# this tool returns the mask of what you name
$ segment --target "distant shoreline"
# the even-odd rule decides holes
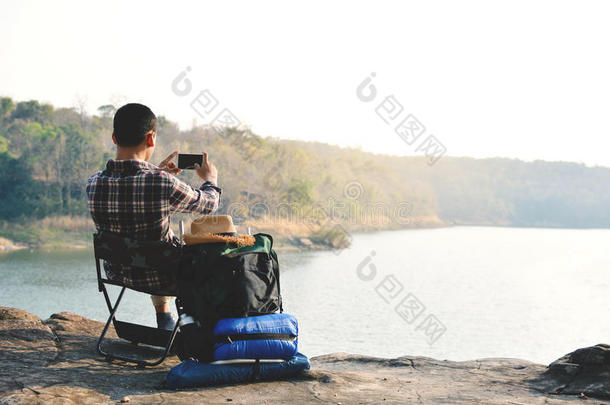
[[[349,247],[352,233],[368,233],[392,230],[423,229],[432,229],[451,226],[435,218],[414,218],[412,222],[402,226],[389,222],[377,227],[371,224],[357,225],[343,225],[339,222],[325,225],[307,226],[302,223],[280,223],[264,219],[247,221],[240,226],[237,232],[242,232],[249,227],[253,233],[269,233],[274,239],[274,250],[285,252],[295,251],[334,250]],[[18,223],[4,223],[0,228],[0,253],[26,249],[31,250],[62,249],[80,249],[92,247],[92,235],[95,231],[90,218],[82,216],[66,216],[64,217],[50,217],[26,224]]]
[[[47,236],[40,239],[36,244],[23,239],[6,237],[4,232],[0,232],[0,254],[22,250],[78,249],[92,248],[91,236],[94,230],[72,232],[64,229],[45,229]],[[274,249],[279,252],[319,251],[328,250],[336,250],[349,247],[349,244],[341,246],[334,246],[332,240],[327,240],[306,235],[302,236],[287,234],[285,229],[281,232],[273,232],[273,224],[267,224],[261,229],[257,226],[252,226],[254,233],[269,233],[274,239]],[[349,232],[351,239],[351,234],[364,234],[391,231],[411,230],[409,231],[459,227],[482,228],[543,229],[554,230],[606,230],[610,228],[600,227],[577,227],[539,226],[523,226],[499,224],[474,224],[444,223],[442,224],[420,224],[420,226],[402,227],[393,226],[376,228],[370,227],[363,227]]]

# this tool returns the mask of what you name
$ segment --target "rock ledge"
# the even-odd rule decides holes
[[[163,389],[163,382],[168,369],[179,362],[174,356],[158,367],[142,369],[120,363],[102,361],[95,350],[95,342],[103,324],[66,311],[55,315],[44,321],[25,311],[0,306],[0,404],[105,404],[118,403],[127,396],[133,404],[223,403],[257,404],[333,403],[337,404],[376,403],[527,404],[581,403],[584,398],[589,398],[588,404],[610,403],[603,398],[610,398],[610,345],[600,345],[575,351],[552,363],[550,367],[516,359],[485,359],[461,362],[442,361],[424,357],[406,356],[394,359],[377,358],[344,353],[337,353],[311,358],[312,369],[296,379],[176,391]],[[120,341],[110,332],[111,343],[116,350],[141,351],[145,355],[156,354]]]

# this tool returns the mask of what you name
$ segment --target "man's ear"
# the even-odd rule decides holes
[[[156,133],[153,131],[149,131],[146,135],[146,145],[149,147],[154,147],[155,145],[155,139]]]
[[[112,134],[112,139],[114,144],[117,145],[118,145],[118,143],[115,136],[114,131]]]

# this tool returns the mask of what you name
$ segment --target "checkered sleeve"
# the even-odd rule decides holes
[[[169,176],[171,184],[169,201],[172,212],[189,212],[198,213],[206,215],[215,212],[218,207],[220,196],[218,192],[212,188],[196,189],[185,183],[174,176]]]

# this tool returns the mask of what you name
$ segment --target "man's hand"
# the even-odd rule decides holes
[[[214,164],[208,161],[208,157],[207,153],[203,152],[203,162],[201,166],[199,164],[195,164],[195,168],[196,172],[201,179],[205,181],[209,181],[215,185],[217,185],[217,170]]]
[[[178,168],[176,164],[172,161],[176,156],[180,152],[176,151],[175,151],[171,154],[158,165],[158,167],[162,170],[174,175],[179,174],[183,170]]]

